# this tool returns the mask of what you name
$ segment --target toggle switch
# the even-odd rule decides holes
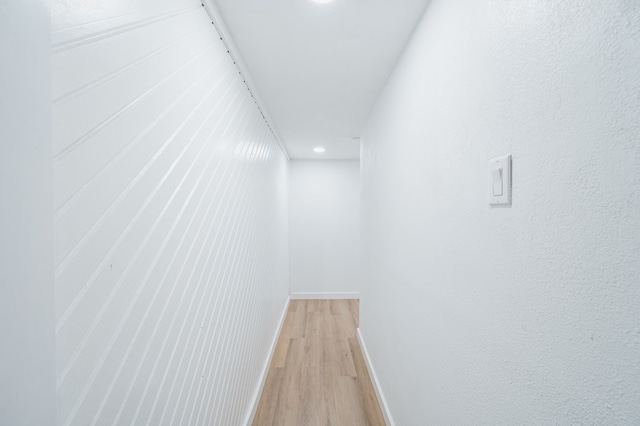
[[[511,205],[511,170],[512,162],[511,155],[507,155],[489,161],[490,181],[490,205],[495,206],[506,206]]]
[[[497,169],[492,170],[493,184],[493,196],[499,196],[503,195],[503,168],[499,168]]]

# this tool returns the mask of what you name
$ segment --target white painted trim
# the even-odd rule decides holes
[[[376,394],[387,426],[395,426],[393,419],[376,374],[372,364],[365,344],[361,333],[360,328],[357,328],[357,334],[358,338],[364,357],[366,366],[372,381],[374,388]]]
[[[286,302],[275,334],[271,346],[268,358],[265,362],[261,376],[261,381],[254,394],[252,407],[250,412],[247,413],[246,420],[244,424],[248,426],[252,424],[256,414],[261,396],[267,377],[269,369],[276,347],[277,342],[281,332],[286,316],[291,298],[289,296]]]
[[[360,292],[293,292],[289,294],[292,300],[308,299],[360,299]]]

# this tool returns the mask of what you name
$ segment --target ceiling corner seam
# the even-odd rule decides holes
[[[222,16],[215,3],[211,0],[201,0],[201,3],[209,17],[235,66],[242,78],[244,83],[255,102],[257,108],[278,145],[280,149],[289,162],[291,157],[281,141],[275,126],[273,120],[269,115],[263,102],[257,91],[244,62],[235,45],[225,24]]]

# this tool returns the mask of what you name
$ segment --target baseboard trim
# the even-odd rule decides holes
[[[381,387],[371,361],[365,344],[359,327],[357,331],[358,340],[360,344],[364,357],[366,366],[372,381],[376,395],[381,406],[382,413],[387,426],[395,426],[395,424],[392,417]]]
[[[291,292],[290,297],[292,300],[309,299],[360,299],[360,292]]]
[[[274,354],[278,339],[284,323],[288,309],[291,297],[288,297],[285,304],[274,338],[273,338],[268,358],[264,364],[260,383],[253,397],[253,404],[251,410],[246,417],[245,425],[249,426],[253,423],[258,407],[260,399],[267,377],[270,365]]]

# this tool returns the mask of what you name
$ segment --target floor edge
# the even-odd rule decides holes
[[[359,327],[357,329],[357,335],[364,357],[365,363],[371,379],[384,419],[388,426],[395,426],[395,424],[392,417],[386,400],[383,393],[379,382],[371,361]]]
[[[269,355],[264,365],[262,373],[260,383],[253,397],[253,403],[250,411],[245,419],[245,425],[250,426],[253,422],[257,411],[264,386],[265,385],[269,370],[275,351],[278,341],[288,310],[290,302],[292,298],[288,296],[273,340],[270,348]]]

